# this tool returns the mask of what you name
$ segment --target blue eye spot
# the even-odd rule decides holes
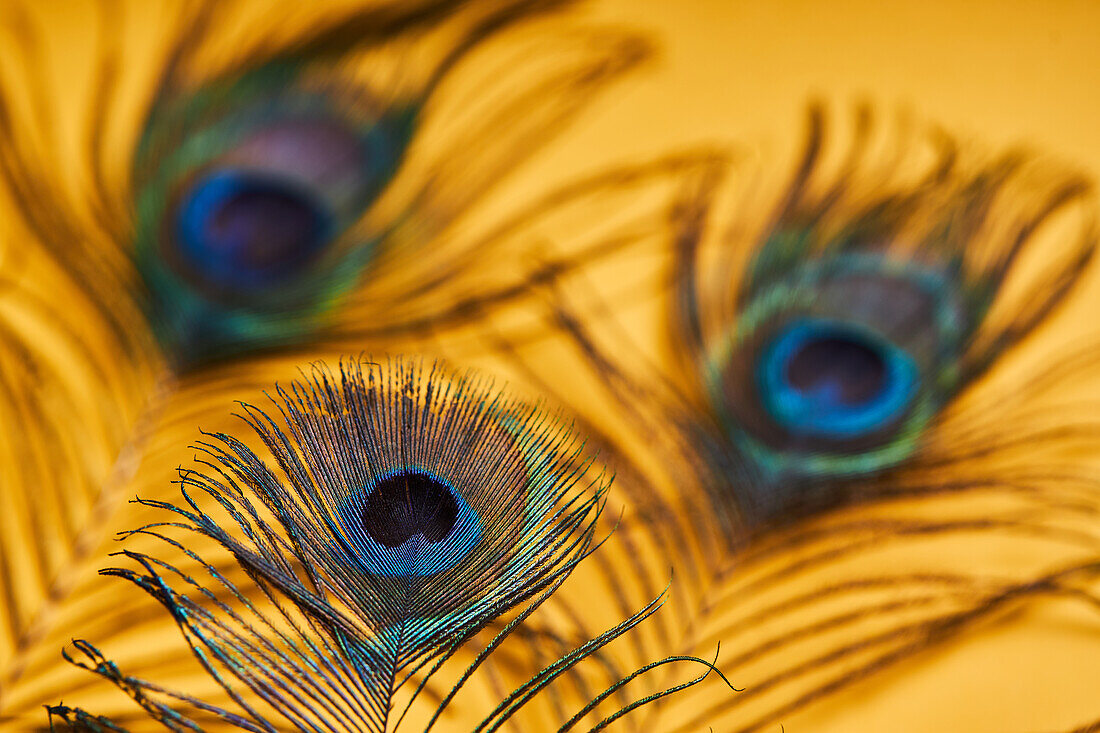
[[[757,379],[762,401],[769,412],[790,433],[810,436],[841,439],[857,438],[885,427],[903,414],[917,392],[919,375],[917,365],[907,353],[877,336],[841,323],[816,319],[805,319],[788,326],[765,351],[757,369]]]
[[[191,267],[210,283],[232,289],[253,289],[275,285],[293,275],[321,251],[331,235],[331,218],[303,191],[286,182],[242,171],[220,170],[199,179],[185,196],[178,207],[177,230],[183,256]]]
[[[340,507],[341,523],[365,569],[377,575],[406,577],[430,575],[444,571],[460,562],[481,539],[482,527],[477,515],[461,495],[446,481],[431,473],[415,468],[408,468],[386,474],[373,482],[365,495]]]

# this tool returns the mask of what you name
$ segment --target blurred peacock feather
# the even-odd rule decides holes
[[[1093,337],[1032,350],[1033,362],[999,374],[993,368],[1065,302],[1095,253],[1098,232],[1087,180],[1023,150],[988,157],[937,129],[877,136],[870,109],[859,107],[846,154],[828,159],[825,110],[815,103],[809,111],[806,141],[788,180],[777,187],[746,158],[739,194],[726,194],[720,178],[702,182],[695,204],[678,211],[680,233],[659,281],[630,288],[662,292],[668,327],[664,343],[646,344],[643,327],[624,325],[626,292],[604,287],[608,275],[579,272],[547,289],[546,314],[569,336],[568,343],[543,344],[497,336],[490,340],[530,382],[573,403],[616,470],[628,510],[604,552],[603,576],[585,585],[589,598],[600,587],[609,606],[628,607],[633,593],[657,583],[660,557],[678,570],[670,598],[679,615],[637,641],[640,659],[655,649],[686,651],[723,641],[723,668],[747,691],[724,700],[688,693],[646,724],[646,730],[768,730],[806,706],[1037,596],[1077,598],[1095,606],[1100,557],[1094,410],[1086,399],[1058,400],[1059,388],[1083,389],[1099,371]]]
[[[199,730],[195,712],[257,733],[288,724],[299,730],[397,731],[430,678],[489,622],[519,605],[523,609],[482,649],[418,729],[431,730],[471,675],[564,581],[573,568],[592,551],[592,534],[610,481],[583,454],[583,443],[552,415],[507,397],[477,376],[397,361],[386,365],[343,364],[338,379],[321,367],[308,379],[277,390],[280,421],[247,404],[244,417],[276,460],[278,474],[236,438],[221,433],[198,445],[205,473],[180,472],[186,506],[146,502],[177,516],[132,532],[158,537],[175,550],[196,558],[192,538],[163,534],[175,528],[210,539],[230,552],[273,607],[263,611],[214,567],[202,562],[210,580],[194,580],[159,558],[125,551],[145,572],[115,567],[102,572],[130,580],[162,603],[180,625],[197,657],[240,707],[235,713],[124,674],[87,641],[76,645],[93,666],[81,665],[112,681],[170,730]],[[497,731],[549,684],[651,615],[660,604],[656,598],[636,614],[550,664],[501,700],[475,730]],[[574,715],[559,721],[568,731],[633,679],[680,658],[654,661],[600,693]],[[59,705],[49,711],[91,731],[122,730],[114,722]],[[642,705],[686,686],[678,685],[652,697],[625,704],[591,726],[596,731]],[[405,685],[416,685],[403,707],[395,701]],[[208,513],[197,499],[205,493],[219,511]],[[233,678],[260,701],[250,701],[235,688]],[[229,592],[228,602],[218,599],[217,586]]]

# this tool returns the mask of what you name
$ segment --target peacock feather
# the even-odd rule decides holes
[[[168,729],[199,729],[194,713],[216,717],[243,730],[264,731],[288,724],[299,730],[396,731],[431,677],[488,622],[517,607],[523,608],[478,654],[419,729],[431,730],[467,680],[513,629],[549,597],[593,547],[593,531],[610,482],[583,453],[583,442],[555,416],[506,396],[472,373],[452,374],[441,367],[396,361],[385,365],[344,363],[338,378],[317,366],[311,378],[277,389],[277,419],[247,404],[242,415],[274,458],[275,470],[234,437],[219,433],[197,444],[205,472],[180,471],[185,505],[149,502],[175,517],[134,531],[162,539],[171,551],[192,555],[193,541],[164,531],[191,532],[228,550],[273,606],[263,611],[213,566],[203,563],[210,580],[196,581],[160,558],[124,551],[142,570],[114,568],[102,572],[131,581],[161,602],[180,626],[197,658],[240,707],[235,713],[124,674],[88,642],[77,641],[86,668],[114,682]],[[659,605],[657,598],[638,613],[548,666],[503,698],[475,730],[497,731],[551,682],[650,615]],[[672,660],[659,660],[609,688],[561,725],[567,731],[633,678]],[[117,730],[108,719],[58,705],[50,711],[91,730]],[[596,722],[592,730],[599,730],[654,697],[627,705]],[[412,693],[398,703],[401,688],[416,685]],[[230,603],[218,599],[217,587],[230,594]],[[249,689],[255,701],[234,688]]]
[[[696,364],[696,385],[726,447],[726,475],[739,475],[745,487],[715,500],[733,503],[744,524],[755,525],[781,515],[788,518],[836,501],[842,482],[879,473],[912,458],[945,405],[1025,336],[1064,299],[1095,252],[1097,230],[1088,217],[1056,246],[1045,245],[1043,269],[1025,284],[1010,322],[991,313],[1011,268],[1042,242],[1043,226],[1080,202],[1091,187],[1080,176],[1047,171],[1019,150],[972,162],[949,137],[929,132],[930,160],[914,170],[905,166],[904,152],[880,169],[867,161],[870,111],[859,110],[854,143],[836,179],[821,181],[817,162],[823,154],[823,111],[815,105],[810,110],[806,145],[790,186],[749,247],[753,257],[741,271],[730,246],[705,273],[689,238],[677,272],[679,312],[674,330],[687,357]],[[876,183],[870,191],[859,187],[863,177]]]
[[[546,304],[567,339],[551,348],[504,342],[516,371],[573,404],[615,468],[629,509],[605,551],[612,558],[586,592],[599,587],[609,607],[656,580],[654,557],[677,557],[672,607],[680,615],[658,631],[635,636],[639,659],[657,648],[683,651],[723,641],[724,665],[747,691],[720,701],[690,692],[646,723],[647,729],[694,730],[707,724],[733,731],[768,730],[799,710],[1035,597],[1072,596],[1093,606],[1098,553],[1095,482],[1088,463],[1095,450],[1095,420],[1051,395],[1096,373],[1095,342],[1087,338],[1014,377],[1030,387],[1006,391],[995,369],[1069,298],[1095,253],[1098,229],[1086,179],[1023,149],[990,155],[937,129],[884,135],[865,106],[854,115],[854,141],[830,158],[824,108],[814,103],[809,109],[806,140],[785,183],[774,188],[746,161],[740,189],[713,178],[678,210],[680,233],[659,281],[637,290],[664,289],[666,335],[661,349],[646,348],[611,304],[624,295],[597,292],[592,279],[562,277]]]

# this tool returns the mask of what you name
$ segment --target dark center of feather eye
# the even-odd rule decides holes
[[[364,531],[376,542],[387,547],[397,547],[419,533],[429,542],[438,543],[446,539],[454,529],[460,509],[451,489],[442,481],[422,471],[407,470],[386,477],[376,482],[366,500],[361,520]]]
[[[181,203],[178,224],[183,253],[204,278],[223,286],[253,288],[275,284],[294,274],[320,251],[328,238],[328,218],[307,193],[286,182],[247,172],[223,170],[209,175],[196,183]]]
[[[843,405],[858,406],[873,400],[883,391],[887,380],[887,367],[881,354],[875,349],[854,337],[835,334],[808,340],[798,347],[787,362],[785,377],[790,386],[806,393],[814,393]]]
[[[920,374],[918,365],[904,349],[882,336],[858,326],[821,319],[808,318],[794,321],[768,345],[756,367],[757,386],[762,404],[782,428],[795,435],[844,441],[868,436],[900,421],[919,390]]]

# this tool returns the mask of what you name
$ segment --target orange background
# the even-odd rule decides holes
[[[657,59],[594,103],[578,123],[494,194],[501,207],[587,172],[680,145],[709,142],[787,149],[800,137],[806,100],[816,94],[842,111],[853,101],[867,99],[885,113],[903,107],[956,133],[997,145],[1025,142],[1052,153],[1096,176],[1100,165],[1100,2],[954,2],[943,0],[907,3],[707,0],[601,0],[574,11],[580,18],[630,27],[654,38],[659,48]],[[787,732],[841,733],[851,731],[1062,731],[1100,716],[1100,620],[1078,601],[1044,601],[1027,605],[1027,610],[967,634],[963,642],[930,651],[783,722]],[[58,2],[57,77],[64,78],[66,65],[78,67],[93,44],[80,36],[89,28]],[[1094,323],[1100,289],[1094,271],[1064,317],[1067,323]],[[145,21],[151,26],[164,20],[151,11]],[[146,42],[129,38],[136,50]],[[132,64],[153,63],[134,56]]]

